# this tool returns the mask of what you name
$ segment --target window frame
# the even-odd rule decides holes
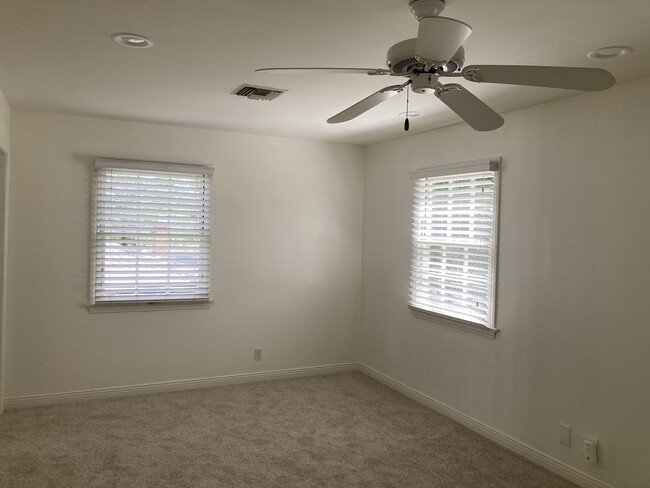
[[[211,295],[212,291],[211,280],[212,258],[211,254],[212,242],[212,227],[210,229],[206,246],[208,253],[208,285],[206,298],[186,299],[165,298],[116,300],[96,301],[95,297],[96,291],[95,284],[97,269],[97,209],[98,183],[99,179],[98,170],[102,168],[110,168],[140,171],[150,171],[159,173],[198,174],[203,174],[210,188],[210,202],[207,208],[208,215],[212,221],[212,202],[211,198],[214,168],[210,165],[158,161],[102,158],[96,158],[92,170],[92,181],[91,204],[89,292],[87,309],[89,313],[147,311],[198,309],[208,308],[213,301]]]
[[[419,169],[409,173],[412,181],[411,200],[411,254],[409,262],[409,302],[408,306],[414,317],[434,322],[439,324],[456,328],[487,337],[495,338],[499,330],[496,325],[497,286],[499,217],[500,197],[500,185],[502,161],[500,156],[483,159],[442,165]],[[423,308],[412,302],[411,296],[413,289],[412,283],[415,241],[413,231],[416,224],[415,217],[415,204],[417,199],[416,186],[417,181],[427,178],[448,177],[490,171],[494,176],[494,192],[493,223],[492,233],[493,241],[491,259],[489,269],[490,292],[489,301],[490,312],[488,326],[479,323],[448,315],[441,311],[434,311]]]

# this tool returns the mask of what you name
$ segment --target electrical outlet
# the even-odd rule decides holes
[[[261,361],[262,359],[262,349],[254,349],[254,361]]]
[[[591,437],[587,437],[584,441],[584,456],[586,461],[592,464],[598,464],[598,447],[599,443],[598,439]]]
[[[560,426],[559,439],[560,444],[569,447],[571,446],[571,426],[561,423],[558,425]]]

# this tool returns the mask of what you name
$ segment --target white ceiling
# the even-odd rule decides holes
[[[255,68],[275,66],[324,66],[385,68],[385,51],[394,43],[417,35],[417,22],[409,10],[406,0],[0,0],[0,86],[13,108],[56,112],[225,130],[366,144],[402,135],[402,120],[397,113],[405,111],[405,96],[399,95],[352,121],[336,125],[326,124],[326,119],[384,86],[395,84],[400,79],[346,74],[313,75],[255,74]],[[620,83],[650,76],[650,0],[448,0],[444,15],[469,23],[475,29],[465,44],[467,64],[528,64],[600,67],[610,70]],[[499,113],[576,94],[572,91],[462,83]],[[427,114],[411,121],[412,132],[461,122],[455,115],[433,96],[411,94],[411,109]],[[242,83],[289,89],[286,93],[272,102],[245,100],[229,94]],[[129,49],[118,46],[109,36],[117,32],[131,32],[146,36],[157,42],[152,49]],[[630,45],[636,50],[630,55],[607,61],[588,60],[587,51],[610,45]]]

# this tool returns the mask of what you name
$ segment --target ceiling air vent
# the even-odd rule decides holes
[[[254,100],[272,100],[288,90],[256,86],[252,85],[241,85],[231,93],[232,94]]]

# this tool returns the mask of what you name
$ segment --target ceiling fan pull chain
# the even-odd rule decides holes
[[[409,89],[407,85],[406,90],[407,93],[406,98],[406,110],[404,128],[405,131],[409,131],[409,93]]]

